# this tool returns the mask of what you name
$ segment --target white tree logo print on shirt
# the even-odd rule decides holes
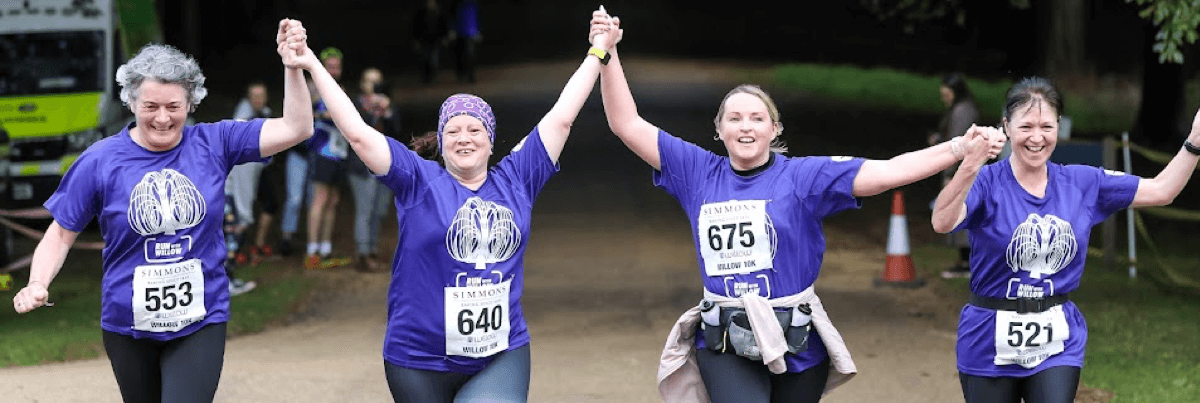
[[[513,218],[513,212],[504,206],[472,196],[459,208],[447,232],[446,239],[446,247],[451,257],[460,262],[475,264],[475,269],[482,271],[486,269],[485,264],[505,261],[514,255],[521,241],[521,233]]]
[[[1006,253],[1008,266],[1014,271],[1024,270],[1030,273],[1030,277],[1036,279],[1056,273],[1065,267],[1074,257],[1077,251],[1077,245],[1071,224],[1067,221],[1050,214],[1043,217],[1035,213],[1029,215],[1026,220],[1015,229]]]
[[[176,231],[193,227],[203,220],[206,210],[205,200],[193,182],[184,175],[172,169],[164,169],[157,172],[148,172],[131,192],[128,214],[128,221],[133,230],[143,236],[161,233],[173,236]]]

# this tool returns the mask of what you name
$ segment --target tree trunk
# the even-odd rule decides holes
[[[1043,15],[1050,19],[1046,25],[1050,28],[1048,45],[1043,47],[1046,66],[1046,74],[1051,77],[1062,79],[1088,73],[1086,57],[1086,40],[1088,13],[1088,4],[1083,0],[1052,0],[1047,3],[1049,10]]]
[[[1191,124],[1184,112],[1186,101],[1186,66],[1172,63],[1159,63],[1159,55],[1152,50],[1155,34],[1159,30],[1150,23],[1146,23],[1142,51],[1143,64],[1141,101],[1135,127],[1131,135],[1133,141],[1158,149],[1177,149]],[[1185,58],[1185,63],[1189,62],[1191,58]]]

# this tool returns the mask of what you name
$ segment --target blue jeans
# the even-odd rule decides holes
[[[391,191],[373,176],[354,173],[348,173],[347,178],[353,194],[355,206],[355,224],[354,235],[358,254],[366,256],[374,253],[378,240],[382,221],[393,199]]]
[[[286,171],[286,196],[281,226],[281,231],[286,235],[291,235],[297,232],[301,208],[307,198],[308,186],[308,170],[309,162],[308,157],[300,153],[292,152],[287,152]]]

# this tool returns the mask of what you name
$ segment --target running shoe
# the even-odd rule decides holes
[[[239,279],[230,279],[229,286],[230,297],[235,296],[243,294],[252,290],[256,287],[256,282],[252,281],[247,282]]]

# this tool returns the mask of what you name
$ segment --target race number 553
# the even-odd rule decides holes
[[[144,297],[146,303],[145,310],[152,312],[162,310],[171,310],[177,307],[185,307],[193,303],[192,284],[186,281],[178,284],[169,284],[162,287],[146,287]]]

